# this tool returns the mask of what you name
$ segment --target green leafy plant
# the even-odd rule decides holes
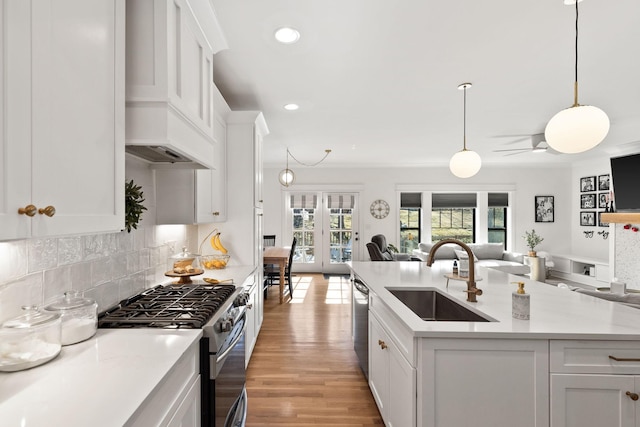
[[[141,219],[142,214],[147,208],[141,203],[145,201],[143,194],[142,187],[134,184],[133,179],[125,184],[125,228],[130,233],[132,228],[137,229],[137,226]]]
[[[525,240],[528,248],[533,252],[535,251],[535,247],[541,243],[544,239],[539,235],[536,233],[535,229],[530,230],[532,231],[525,231],[525,235],[523,237]]]

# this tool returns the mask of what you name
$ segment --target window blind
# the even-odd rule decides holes
[[[488,206],[491,207],[508,207],[508,193],[488,193]]]
[[[401,193],[401,208],[421,208],[421,204],[422,194],[420,193]]]
[[[432,196],[432,208],[476,208],[477,204],[477,197],[476,193],[434,193]]]
[[[353,209],[355,206],[355,196],[352,194],[330,194],[327,196],[328,204],[328,208],[333,209]]]
[[[297,194],[292,194],[290,197],[290,207],[298,209],[304,208],[305,209],[317,209],[317,195],[312,193],[308,194],[302,193]]]

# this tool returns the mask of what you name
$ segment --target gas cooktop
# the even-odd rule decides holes
[[[150,327],[155,328],[186,329],[202,328],[234,293],[236,289],[234,285],[222,285],[200,284],[178,285],[173,284],[151,288],[122,302],[99,315],[98,328],[135,328]]]

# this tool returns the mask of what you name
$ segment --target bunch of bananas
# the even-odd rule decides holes
[[[221,242],[220,238],[221,234],[220,232],[215,232],[217,233],[213,234],[210,240],[210,243],[212,247],[213,248],[223,253],[223,254],[227,254],[229,252],[228,251]]]

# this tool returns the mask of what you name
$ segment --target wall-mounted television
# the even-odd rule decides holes
[[[614,194],[614,200],[616,212],[633,212],[640,211],[640,154],[610,158],[611,170],[612,187]]]

